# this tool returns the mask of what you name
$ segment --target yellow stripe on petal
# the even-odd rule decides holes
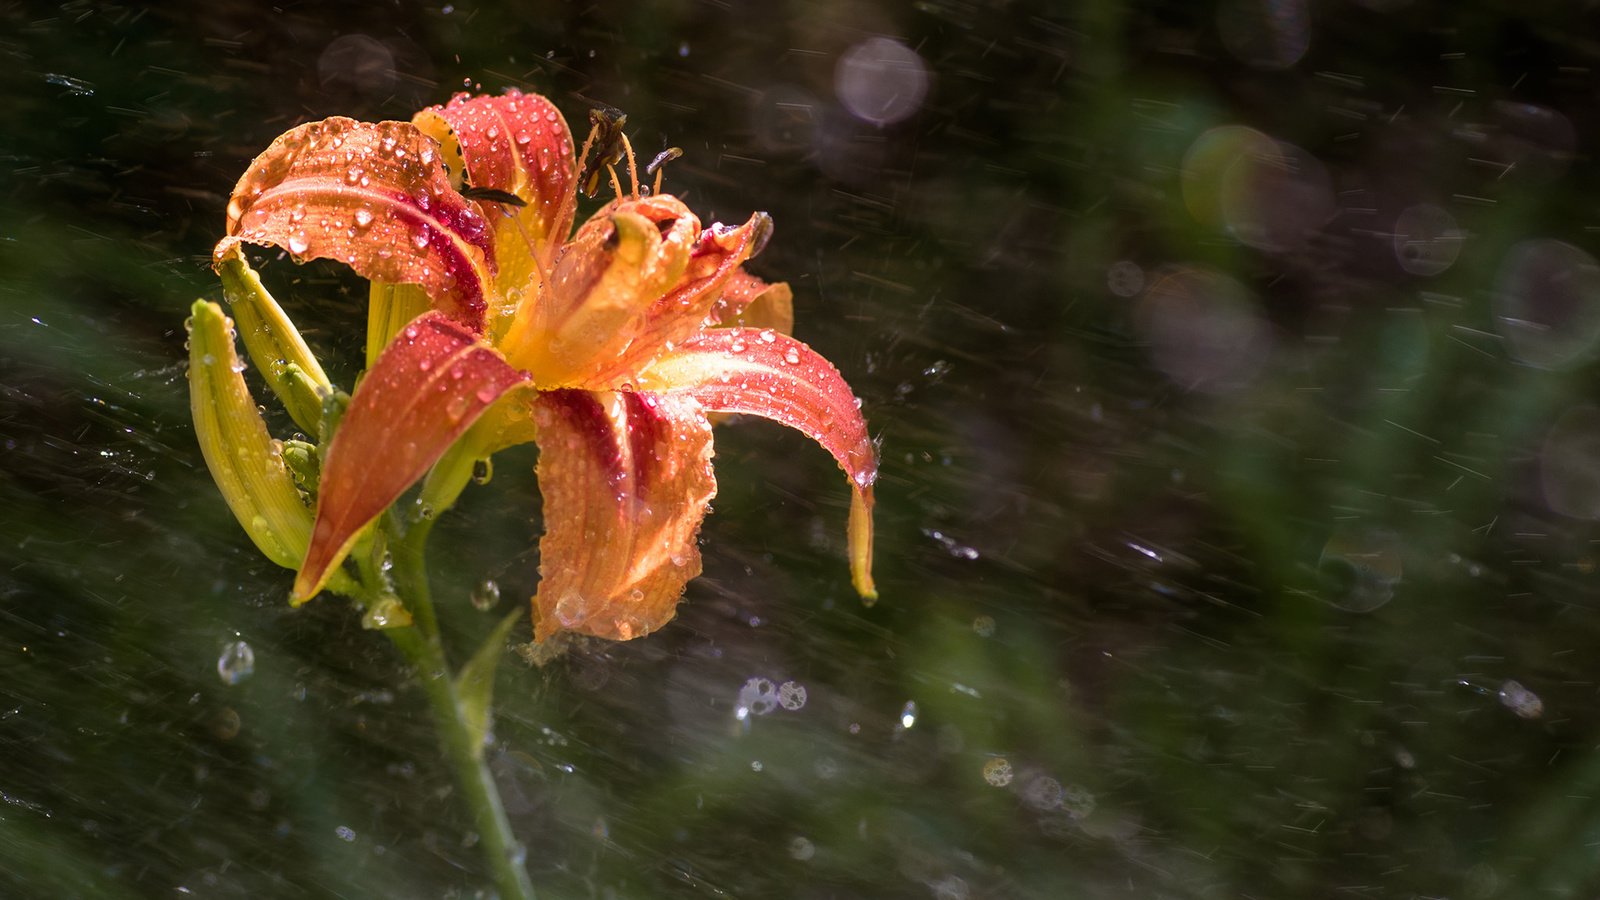
[[[216,303],[197,301],[192,308],[189,329],[191,410],[200,446],[208,467],[230,509],[263,554],[280,566],[297,570],[308,546],[313,520],[283,460],[279,443],[272,439],[240,373],[242,366],[234,346],[231,322]]]

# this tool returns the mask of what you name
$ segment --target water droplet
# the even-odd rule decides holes
[[[1322,551],[1317,570],[1324,587],[1323,593],[1328,602],[1349,612],[1364,613],[1374,611],[1391,600],[1403,576],[1402,544],[1394,532],[1378,527],[1365,527],[1353,524],[1342,527],[1331,536]]]
[[[1107,288],[1115,296],[1129,298],[1138,294],[1144,286],[1145,276],[1142,268],[1137,264],[1128,260],[1122,260],[1112,264],[1107,271]]]
[[[470,600],[475,609],[484,612],[490,611],[500,603],[501,597],[500,587],[494,579],[485,579],[474,587],[470,594]]]
[[[334,830],[337,838],[345,842],[354,842],[357,836],[355,831],[349,827],[344,825],[340,825]]]
[[[412,616],[399,599],[391,595],[379,599],[366,609],[362,618],[362,627],[369,630],[403,627],[412,625]]]
[[[787,364],[794,365],[800,363],[800,356],[796,348],[790,347],[785,351],[784,358]]]
[[[430,239],[427,231],[420,231],[413,237],[412,242],[417,249],[425,249],[429,245]]]
[[[1023,802],[1037,810],[1048,811],[1059,808],[1063,801],[1063,787],[1054,777],[1041,775],[1032,779],[1025,785],[1022,795]]]
[[[1015,776],[1010,762],[1005,757],[996,757],[987,760],[982,769],[984,780],[993,787],[1004,787],[1010,784]]]
[[[584,603],[581,595],[577,591],[573,590],[564,594],[557,602],[553,610],[557,620],[563,627],[571,628],[581,622],[584,612]]]
[[[1501,703],[1521,718],[1530,719],[1539,718],[1545,709],[1541,698],[1515,680],[1506,680],[1499,689],[1498,694]]]
[[[303,232],[291,235],[287,243],[289,251],[296,256],[303,254],[308,250],[309,244],[307,239]]]
[[[354,215],[354,222],[357,228],[365,229],[370,226],[374,220],[372,212],[364,208],[356,211]]]
[[[815,848],[812,842],[803,836],[797,836],[791,840],[788,850],[790,857],[798,861],[807,861],[815,855]]]
[[[358,166],[350,166],[345,173],[345,180],[347,184],[356,185],[360,180],[364,173],[362,167]]]
[[[492,479],[493,473],[492,460],[486,458],[474,460],[471,478],[474,483],[481,485],[486,484]]]
[[[777,707],[779,700],[777,689],[771,680],[763,677],[754,677],[747,680],[739,691],[738,702],[735,711],[735,717],[742,721],[753,715],[761,716],[769,714]]]
[[[468,399],[462,396],[458,396],[451,399],[448,403],[446,409],[447,415],[452,422],[459,422],[464,416],[469,405]]]
[[[805,705],[807,698],[807,690],[804,685],[794,681],[785,681],[778,687],[778,701],[780,706],[789,711],[797,711]]]
[[[238,640],[225,645],[217,661],[216,667],[219,676],[225,684],[232,685],[236,684],[253,674],[256,659],[253,650],[246,641]]]
[[[915,725],[918,713],[918,709],[917,704],[913,701],[908,701],[903,708],[900,715],[899,726],[902,729],[910,729]]]

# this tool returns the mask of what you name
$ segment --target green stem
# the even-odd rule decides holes
[[[427,578],[423,550],[432,521],[415,521],[403,536],[390,534],[396,591],[413,617],[413,626],[385,630],[396,646],[417,669],[440,735],[440,743],[468,809],[501,900],[530,900],[536,896],[524,865],[524,849],[516,842],[482,750],[475,740],[441,642]]]

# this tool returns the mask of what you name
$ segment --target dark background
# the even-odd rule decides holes
[[[865,609],[850,591],[843,553],[845,485],[824,453],[778,426],[737,421],[717,436],[718,500],[702,534],[706,566],[672,625],[640,642],[582,644],[542,670],[510,657],[500,670],[494,767],[535,882],[551,897],[1115,897],[1588,897],[1600,882],[1600,593],[1595,582],[1600,440],[1592,346],[1600,327],[1595,148],[1600,49],[1590,4],[1346,2],[928,3],[373,4],[0,4],[0,890],[9,896],[475,896],[485,880],[416,687],[387,643],[332,597],[290,611],[288,573],[259,558],[209,482],[188,421],[182,321],[193,298],[221,296],[207,265],[233,181],[278,132],[323,115],[402,119],[468,84],[545,92],[577,123],[596,101],[623,109],[642,154],[682,145],[666,181],[710,222],[770,210],[778,232],[753,270],[795,286],[799,335],[840,366],[882,442],[877,568],[883,601]],[[508,452],[435,531],[435,586],[457,657],[534,588],[539,508],[531,447]],[[361,348],[365,288],[337,267],[271,261],[263,273],[342,384],[351,383]],[[878,36],[915,50],[927,95],[895,123],[866,122],[841,103],[841,58]],[[804,686],[804,707],[734,715],[754,678]],[[237,639],[254,648],[254,673],[226,684],[217,657]],[[486,614],[467,595],[492,577],[505,599]]]

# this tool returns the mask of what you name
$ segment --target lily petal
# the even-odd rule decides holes
[[[570,234],[576,207],[575,181],[577,176],[572,137],[562,114],[546,98],[513,90],[503,95],[474,97],[460,92],[446,104],[421,111],[412,122],[442,145],[448,157],[457,155],[465,169],[466,185],[513,195],[527,205],[520,207],[485,200],[479,206],[494,226],[501,296],[538,283],[538,269],[549,264],[556,245]],[[491,313],[491,327],[497,318]]]
[[[794,320],[792,291],[786,282],[770,284],[741,270],[731,276],[719,297],[713,305],[706,324],[713,327],[736,327],[769,328],[785,334],[792,334]]]
[[[541,388],[584,387],[612,387],[617,384],[598,371],[613,364],[640,332],[652,304],[682,282],[695,245],[700,222],[685,210],[668,212],[664,218],[647,203],[632,201],[607,207],[590,219],[564,248],[551,277],[551,286],[539,303],[523,303],[502,344],[509,360],[531,372]]]
[[[675,287],[653,303],[635,328],[635,335],[628,349],[597,377],[597,381],[611,380],[642,369],[667,348],[684,340],[702,329],[714,306],[744,262],[758,253],[771,237],[773,227],[770,215],[758,211],[743,225],[731,228],[716,224],[700,232],[683,275]]]
[[[368,280],[422,285],[437,307],[476,332],[482,330],[495,267],[490,228],[476,206],[454,192],[444,171],[437,144],[408,122],[367,123],[336,117],[296,127],[277,138],[253,163],[235,187],[228,209],[227,234],[214,255],[220,263],[232,241],[281,246],[297,259],[330,258],[347,264]]]
[[[319,499],[310,545],[294,587],[293,599],[301,602],[316,594],[350,550],[360,531],[427,471],[497,398],[528,379],[473,334],[437,310],[423,314],[400,331],[358,387],[331,442],[321,472]]]
[[[878,468],[877,452],[849,386],[827,360],[801,342],[768,329],[716,328],[697,334],[657,360],[637,378],[638,390],[658,392],[665,397],[688,396],[707,411],[758,415],[798,429],[826,448],[848,475],[854,492],[848,536],[853,585],[865,599],[876,598],[871,568],[873,486]]]
[[[615,640],[631,640],[658,628],[672,618],[686,583],[702,569],[695,537],[714,492],[711,429],[699,404],[687,396],[654,396],[642,393],[563,390],[541,394],[534,407],[540,451],[538,478],[544,501],[545,534],[540,543],[540,582],[534,602],[535,638],[540,643],[558,631],[567,630]]]

